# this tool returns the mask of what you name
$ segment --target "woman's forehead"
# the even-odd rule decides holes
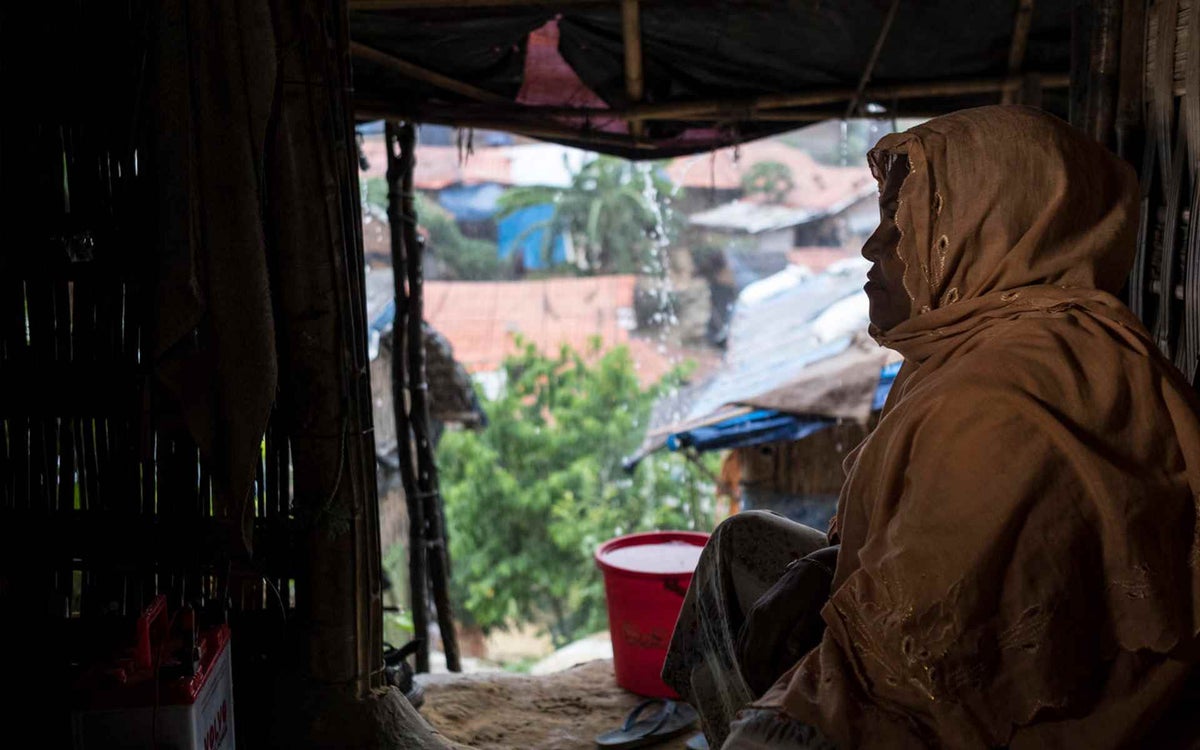
[[[908,167],[907,160],[903,155],[893,154],[891,159],[886,164],[886,168],[880,179],[880,198],[895,198],[899,192],[901,186],[908,174]]]

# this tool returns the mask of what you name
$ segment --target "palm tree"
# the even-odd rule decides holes
[[[612,157],[601,156],[587,163],[572,175],[571,184],[564,188],[535,186],[514,188],[500,197],[498,217],[502,217],[528,207],[549,204],[555,208],[550,218],[527,227],[516,240],[518,244],[532,233],[543,230],[543,252],[548,262],[554,239],[565,233],[572,239],[582,268],[595,273],[642,272],[651,259],[656,244],[674,233],[670,202],[676,190],[657,165],[635,163]]]

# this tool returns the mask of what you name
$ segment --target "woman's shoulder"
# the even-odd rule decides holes
[[[937,382],[938,389],[952,394],[960,392],[975,394],[984,391],[997,396],[1036,394],[1040,397],[1051,396],[1058,392],[1077,393],[1085,382],[1126,380],[1131,368],[1144,369],[1149,363],[1146,355],[1103,333],[1086,329],[1068,317],[1015,321],[1009,325],[994,326],[990,331],[931,369],[926,379]]]

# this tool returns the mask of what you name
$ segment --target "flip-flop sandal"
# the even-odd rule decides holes
[[[420,642],[415,640],[399,649],[395,649],[388,644],[384,643],[385,679],[388,684],[397,687],[405,696],[413,707],[419,709],[424,704],[425,696],[423,687],[415,681],[413,671],[410,665],[405,661],[408,656],[415,652]]]
[[[688,704],[662,699],[649,699],[640,703],[629,712],[621,728],[603,733],[596,737],[596,746],[610,750],[622,750],[655,744],[685,732],[695,724],[697,717],[695,710]],[[662,704],[662,708],[647,718],[640,718],[647,708],[656,704]]]

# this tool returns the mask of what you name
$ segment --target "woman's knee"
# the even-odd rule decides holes
[[[762,533],[768,533],[772,530],[782,527],[799,525],[772,511],[764,510],[745,510],[728,517],[717,526],[713,533],[713,537],[754,538]]]

